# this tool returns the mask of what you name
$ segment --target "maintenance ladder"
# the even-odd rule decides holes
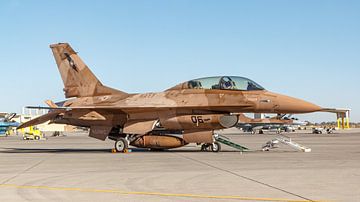
[[[289,146],[295,149],[305,152],[311,152],[311,148],[309,148],[293,141],[292,142],[291,138],[283,135],[279,135],[279,136],[272,140],[267,142],[262,148],[263,151],[268,151],[271,149],[276,148],[276,144],[280,143],[279,142]]]
[[[216,141],[229,146],[239,150],[242,152],[244,151],[248,151],[251,150],[239,144],[233,142],[228,138],[224,136],[217,134],[215,134],[214,137]]]

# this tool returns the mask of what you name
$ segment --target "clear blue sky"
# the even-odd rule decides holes
[[[360,73],[360,1],[301,0],[297,1],[240,0],[230,1],[194,0],[130,1],[37,1],[1,0],[0,5],[0,65],[2,85],[2,93],[0,99],[0,111],[12,111],[19,112],[24,105],[43,105],[43,100],[50,98],[56,101],[65,99],[62,90],[63,86],[48,44],[60,42],[69,42],[104,84],[129,92],[161,91],[178,83],[192,78],[215,75],[238,75],[248,77],[256,81],[269,90],[304,99],[325,107],[340,107],[352,109],[351,117],[353,121],[360,121]],[[335,120],[335,114],[308,114],[300,117],[312,121]]]

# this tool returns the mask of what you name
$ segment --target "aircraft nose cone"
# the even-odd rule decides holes
[[[278,106],[276,111],[278,112],[276,113],[307,113],[319,111],[322,109],[321,107],[312,103],[299,99],[283,95],[277,95]]]

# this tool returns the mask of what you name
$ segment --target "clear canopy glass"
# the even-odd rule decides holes
[[[264,88],[255,82],[247,78],[235,76],[222,76],[218,77],[210,77],[202,78],[191,80],[187,82],[183,85],[182,86],[183,89],[213,89],[232,90],[240,90],[245,91],[260,90],[264,90]]]

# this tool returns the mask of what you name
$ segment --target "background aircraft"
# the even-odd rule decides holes
[[[221,76],[196,79],[179,84],[163,92],[138,94],[129,94],[103,85],[83,62],[75,51],[66,43],[60,43],[49,46],[52,50],[64,84],[65,97],[70,98],[61,104],[47,103],[52,107],[43,107],[50,110],[49,113],[23,124],[18,128],[23,128],[50,120],[51,123],[59,123],[91,128],[89,136],[102,140],[108,138],[115,141],[115,150],[124,151],[130,145],[138,147],[156,149],[169,149],[183,146],[189,143],[208,144],[213,151],[220,151],[220,144],[214,139],[214,130],[233,127],[238,123],[240,113],[306,113],[318,111],[322,108],[314,104],[298,99],[268,91],[254,81],[243,77],[231,76]]]
[[[269,130],[279,132],[283,131],[288,132],[289,126],[303,126],[307,124],[306,122],[300,121],[296,118],[292,118],[291,115],[281,114],[276,115],[278,116],[263,118],[250,118],[244,115],[245,114],[240,114],[239,117],[239,121],[236,125],[237,128],[241,129],[246,132],[249,132],[254,133],[258,132],[262,134],[264,130]]]
[[[19,123],[10,120],[16,116],[16,113],[0,113],[0,136],[6,136],[8,131],[13,127],[18,127],[19,125]]]

